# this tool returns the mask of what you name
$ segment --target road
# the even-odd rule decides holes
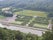
[[[10,25],[9,26],[5,25],[2,25],[0,22],[0,26],[3,28],[6,28],[12,30],[17,30],[15,31],[19,30],[21,32],[26,33],[37,34],[39,36],[41,36],[43,32],[43,31],[40,30],[44,30],[46,29],[42,29],[34,28],[34,29],[30,27],[23,27]],[[38,29],[38,30],[37,31],[37,29]]]

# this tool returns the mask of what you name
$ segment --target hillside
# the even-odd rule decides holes
[[[2,0],[4,1],[0,1],[0,7],[6,7],[13,6],[14,7],[26,9],[35,10],[48,11],[53,11],[53,0]]]

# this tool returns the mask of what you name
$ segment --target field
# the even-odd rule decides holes
[[[15,12],[15,14],[23,15],[30,16],[38,16],[43,17],[47,17],[47,12],[38,11],[26,10],[22,10],[24,11]]]

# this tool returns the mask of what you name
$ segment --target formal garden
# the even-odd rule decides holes
[[[48,20],[49,19],[45,17],[41,17],[35,16],[37,17],[31,16],[19,15],[16,16],[17,18],[14,23],[15,24],[24,26],[33,27],[38,27],[43,28],[47,28],[49,23]],[[27,26],[27,24],[28,24],[28,25]]]

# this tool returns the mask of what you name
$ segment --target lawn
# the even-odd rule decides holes
[[[15,14],[23,15],[30,16],[35,16],[46,17],[47,16],[47,12],[38,11],[26,10],[22,10],[24,11],[15,12]]]

